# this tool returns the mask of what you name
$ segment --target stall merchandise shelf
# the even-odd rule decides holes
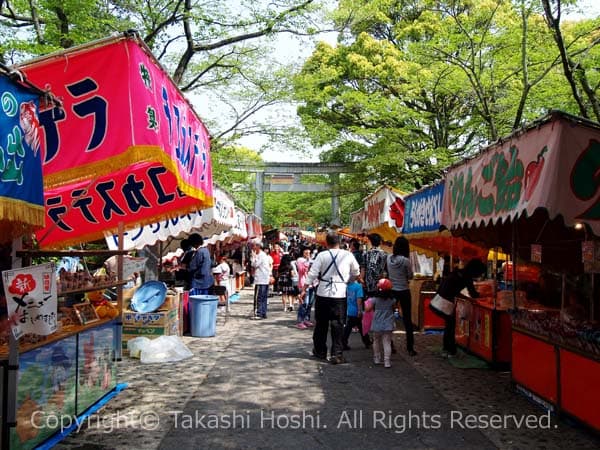
[[[94,323],[85,325],[70,325],[62,327],[60,330],[48,336],[42,338],[36,343],[19,342],[19,353],[24,353],[35,349],[69,337],[85,331],[89,329],[100,327],[113,320],[113,319],[106,318]],[[8,345],[4,345],[0,347],[0,360],[4,360],[8,358]]]
[[[129,281],[116,281],[107,284],[97,285],[91,287],[79,289],[63,291],[58,291],[58,295],[59,297],[72,295],[89,292],[108,289],[114,287],[123,286],[129,283]]]
[[[117,373],[116,362],[120,357],[121,320],[105,318],[83,325],[66,324],[49,336],[36,336],[26,343],[27,336],[22,336],[18,345],[19,363],[18,368],[9,364],[11,356],[8,344],[0,345],[0,364],[3,373],[2,394],[4,412],[8,410],[7,404],[9,371],[18,370],[16,389],[16,425],[8,420],[8,413],[1,417],[2,434],[0,447],[13,449],[32,449],[50,437],[60,428],[46,427],[42,429],[32,422],[32,411],[39,411],[40,415],[36,420],[43,420],[45,415],[53,414],[72,417],[84,411],[116,386]],[[123,255],[129,252],[117,250],[78,250],[56,251],[27,250],[16,252],[29,265],[32,257],[91,256],[102,256]],[[120,273],[119,280],[86,288],[57,292],[59,297],[116,287],[120,290],[126,283]]]
[[[100,256],[104,256],[109,257],[115,255],[126,255],[131,252],[128,250],[106,250],[100,249],[98,250],[24,250],[16,251],[16,256],[23,258],[46,257],[77,257]]]

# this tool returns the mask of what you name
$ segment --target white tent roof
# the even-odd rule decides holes
[[[165,241],[170,238],[178,238],[193,233],[198,233],[209,241],[216,235],[220,235],[234,228],[240,227],[240,218],[237,213],[233,201],[229,195],[219,188],[214,188],[215,203],[213,207],[163,221],[123,232],[123,250],[141,249],[146,246],[154,245],[158,241]],[[118,235],[109,235],[105,236],[108,247],[112,250],[118,249]],[[245,228],[245,216],[243,224]]]

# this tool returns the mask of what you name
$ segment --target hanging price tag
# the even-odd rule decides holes
[[[584,273],[600,273],[600,243],[595,241],[582,241],[582,260],[584,267]]]
[[[531,260],[532,262],[541,263],[542,261],[542,245],[540,244],[532,244],[531,247]]]

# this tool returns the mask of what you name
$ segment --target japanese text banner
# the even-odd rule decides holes
[[[19,87],[4,75],[0,75],[0,96],[1,100],[0,119],[0,228],[1,240],[5,242],[44,225],[44,211],[41,156],[39,139],[40,133],[37,111],[39,102],[38,97]]]
[[[49,335],[57,330],[57,289],[53,262],[1,272],[9,317],[15,317],[15,323],[12,327],[13,334],[17,339],[24,334],[29,333],[41,335]]]
[[[444,185],[443,181],[414,193],[409,194],[404,198],[405,202],[405,210],[403,228],[402,230],[404,234],[420,233],[425,232],[438,232],[441,225]]]
[[[246,214],[237,208],[235,208],[235,216],[232,228],[219,234],[215,234],[204,242],[213,245],[217,242],[222,242],[225,244],[229,244],[235,242],[239,242],[247,239],[248,236],[246,228]]]
[[[46,227],[35,234],[41,248],[54,248],[103,238],[106,232],[116,233],[121,221],[126,229],[143,224],[153,223],[167,217],[174,217],[202,207],[202,203],[198,199],[184,194],[178,189],[176,176],[160,164],[154,163],[139,163],[92,181],[84,181],[66,186],[61,186],[45,191],[46,213]]]
[[[351,231],[354,233],[378,233],[386,241],[392,241],[398,236],[403,226],[404,214],[404,201],[398,192],[387,186],[382,186],[366,198],[364,208],[359,212],[353,213]]]
[[[386,224],[390,228],[398,231],[402,228],[404,216],[404,203],[402,197],[386,185],[369,196],[365,202],[365,213],[363,226],[365,230],[372,230],[381,225]]]
[[[210,205],[212,201],[212,174],[209,150],[210,146],[208,132],[189,104],[143,43],[132,37],[113,38],[103,44],[83,46],[25,64],[21,68],[29,80],[51,88],[53,93],[62,100],[64,108],[51,108],[40,112],[40,122],[44,130],[45,153],[43,162],[44,184],[48,188],[101,176],[138,162],[159,162],[176,176],[181,191]]]
[[[576,222],[587,222],[596,235],[600,235],[600,179],[597,175],[600,170],[600,129],[582,124],[557,114],[544,123],[506,140],[502,144],[490,147],[477,157],[459,166],[450,169],[447,175],[444,197],[443,224],[452,229],[462,226],[474,226],[512,219],[524,212],[530,215],[538,208],[546,208],[551,219],[561,214],[566,225],[572,225]]]

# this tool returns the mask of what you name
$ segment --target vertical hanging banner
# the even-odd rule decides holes
[[[262,239],[262,227],[261,218],[253,214],[248,214],[246,217],[246,226],[248,239]]]
[[[15,318],[15,322],[12,326],[12,331],[16,339],[27,333],[31,333],[39,335],[48,335],[54,333],[57,328],[57,290],[54,272],[55,267],[53,263],[46,263],[2,272],[4,287],[4,293],[7,305],[8,315]]]
[[[18,86],[6,76],[0,74],[0,233],[3,241],[7,241],[34,228],[41,228],[44,224],[44,211],[40,138],[41,131],[38,119],[39,100],[37,96]]]
[[[46,229],[36,234],[42,248],[55,248],[82,241],[80,233],[88,240],[100,239],[106,231],[117,232],[118,223],[123,222],[125,226],[138,226],[156,222],[159,218],[172,217],[213,205],[212,172],[208,131],[183,95],[146,46],[136,35],[125,35],[76,47],[23,64],[20,68],[30,80],[51,88],[54,94],[62,100],[64,108],[53,107],[40,111],[40,123],[43,128],[43,170],[45,191],[53,193],[44,195],[47,210],[61,210],[60,217],[47,214]],[[170,185],[174,184],[181,194],[167,204],[150,204],[153,214],[122,210],[123,214],[94,215],[94,233],[88,228],[60,229],[60,223],[78,222],[82,208],[95,208],[90,195],[100,184],[117,196],[126,197],[143,206],[144,188],[156,189],[148,178],[149,167],[162,166],[169,175],[161,178]],[[125,179],[109,186],[101,183],[109,182],[115,173],[126,173]]]
[[[364,226],[365,220],[365,212],[364,208],[362,208],[356,211],[355,211],[350,214],[350,232],[356,234],[360,234],[365,232]]]

